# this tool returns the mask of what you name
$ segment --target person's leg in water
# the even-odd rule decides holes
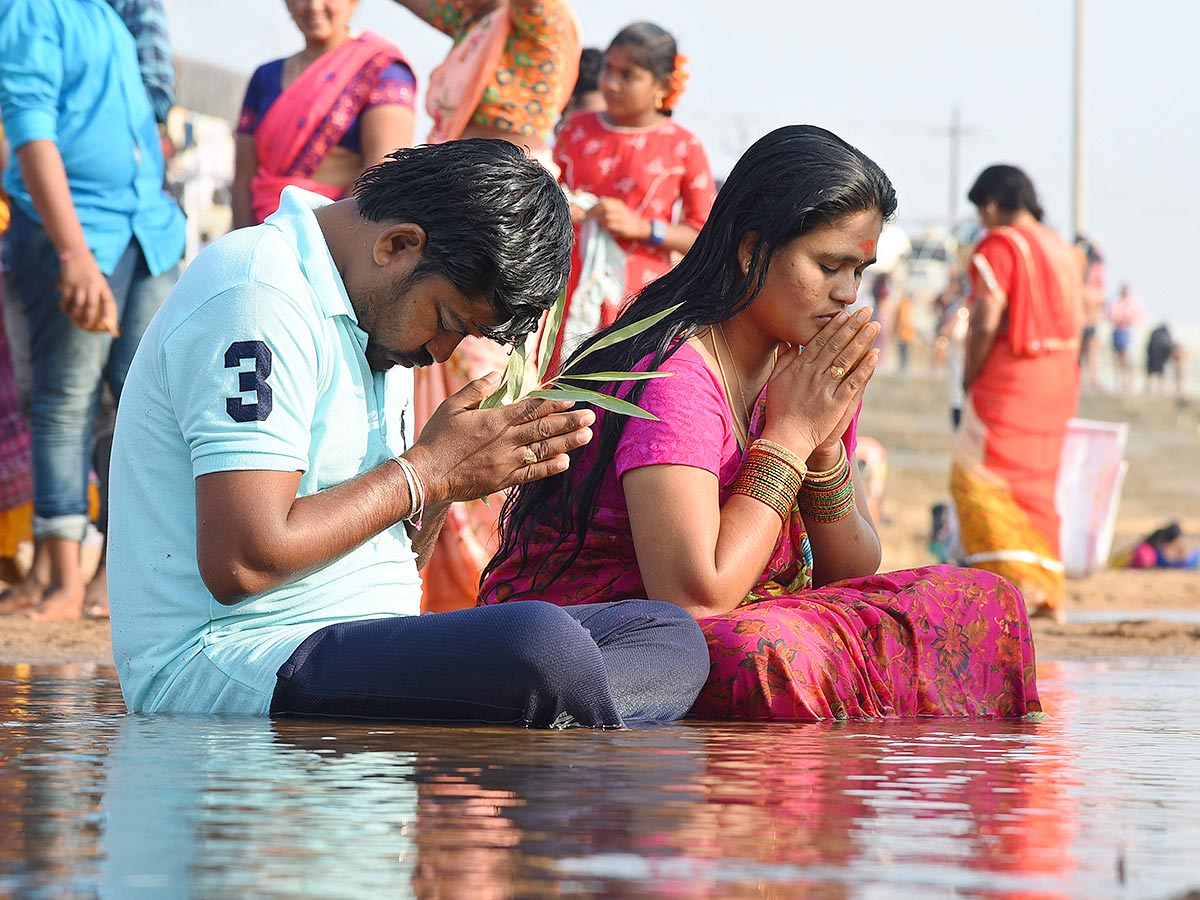
[[[271,707],[271,715],[349,717],[421,722],[513,724],[528,727],[616,727],[633,722],[670,721],[686,714],[710,671],[706,642],[695,620],[680,607],[664,602],[632,600],[570,608],[532,600],[420,616],[369,620],[331,625],[311,635],[281,668]]]

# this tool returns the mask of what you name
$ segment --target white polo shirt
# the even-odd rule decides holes
[[[108,562],[114,655],[126,704],[132,711],[267,713],[279,668],[307,636],[333,622],[419,613],[420,583],[404,525],[396,525],[323,568],[289,584],[226,607],[207,590],[198,572],[195,478],[208,473],[241,470],[302,471],[299,497],[330,488],[374,467],[408,447],[411,424],[412,373],[400,366],[385,374],[370,371],[365,355],[367,335],[361,330],[313,212],[329,200],[295,188],[287,188],[278,211],[261,226],[235,231],[203,251],[186,271],[147,330],[130,369],[120,401],[112,458]]]

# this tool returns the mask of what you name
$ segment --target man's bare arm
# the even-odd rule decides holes
[[[201,577],[219,603],[230,604],[290,582],[341,557],[376,534],[409,516],[413,507],[404,473],[398,464],[389,461],[338,486],[304,497],[297,497],[301,472],[237,471],[207,474],[197,479],[197,557]],[[500,409],[478,410],[477,406],[496,384],[480,378],[446,401],[425,426],[421,438],[405,455],[421,477],[432,518],[425,523],[416,552],[427,559],[449,501],[469,499],[567,470],[567,452],[588,442],[594,415],[590,410],[568,411],[571,403],[530,399]],[[536,462],[525,464],[527,450],[533,452]]]
[[[60,255],[59,287],[64,311],[76,326],[84,330],[118,334],[117,309],[109,284],[97,264],[88,245],[73,202],[66,172],[58,146],[51,140],[33,140],[17,148],[17,156],[24,181],[34,207],[50,240]]]
[[[399,5],[404,7],[417,16],[424,20],[431,4],[430,0],[393,0]]]
[[[963,380],[965,388],[969,388],[980,372],[991,350],[1007,309],[1007,303],[1004,297],[982,286],[977,294],[970,316],[966,341]]]

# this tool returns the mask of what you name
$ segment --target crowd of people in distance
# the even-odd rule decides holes
[[[0,556],[25,512],[36,550],[28,572],[0,595],[0,612],[64,619],[108,615],[122,690],[130,710],[614,728],[683,717],[780,721],[886,716],[1040,716],[1030,615],[1061,615],[1064,581],[1054,503],[1060,447],[1079,395],[1084,274],[1077,250],[1046,225],[1034,184],[1019,167],[991,166],[968,194],[986,230],[941,309],[945,333],[962,352],[959,417],[951,480],[967,562],[883,573],[871,454],[859,455],[858,418],[890,324],[903,369],[917,335],[911,299],[877,322],[855,305],[898,192],[884,171],[857,147],[812,124],[781,126],[752,143],[718,189],[701,140],[674,117],[691,65],[664,27],[634,22],[591,49],[568,0],[394,0],[454,41],[447,57],[429,74],[415,71],[393,39],[352,29],[358,0],[285,0],[304,46],[251,76],[237,126],[234,226],[181,272],[184,217],[162,187],[160,75],[170,58],[160,0],[28,0],[0,8],[0,108],[11,145],[5,188],[12,199],[4,245],[7,341],[0,342]],[[560,391],[493,404],[504,371],[547,369]],[[87,585],[80,550],[93,517],[108,538],[107,562]],[[96,440],[94,421],[106,391],[118,410],[112,441]],[[89,473],[95,471],[102,513],[89,514]],[[434,128],[416,135],[420,97]],[[884,307],[886,280],[876,281],[876,319]]]

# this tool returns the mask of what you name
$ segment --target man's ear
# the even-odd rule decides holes
[[[401,261],[407,262],[409,266],[414,265],[426,246],[426,233],[421,226],[413,223],[396,223],[388,226],[378,233],[372,249],[374,262],[379,266],[386,267]]]

